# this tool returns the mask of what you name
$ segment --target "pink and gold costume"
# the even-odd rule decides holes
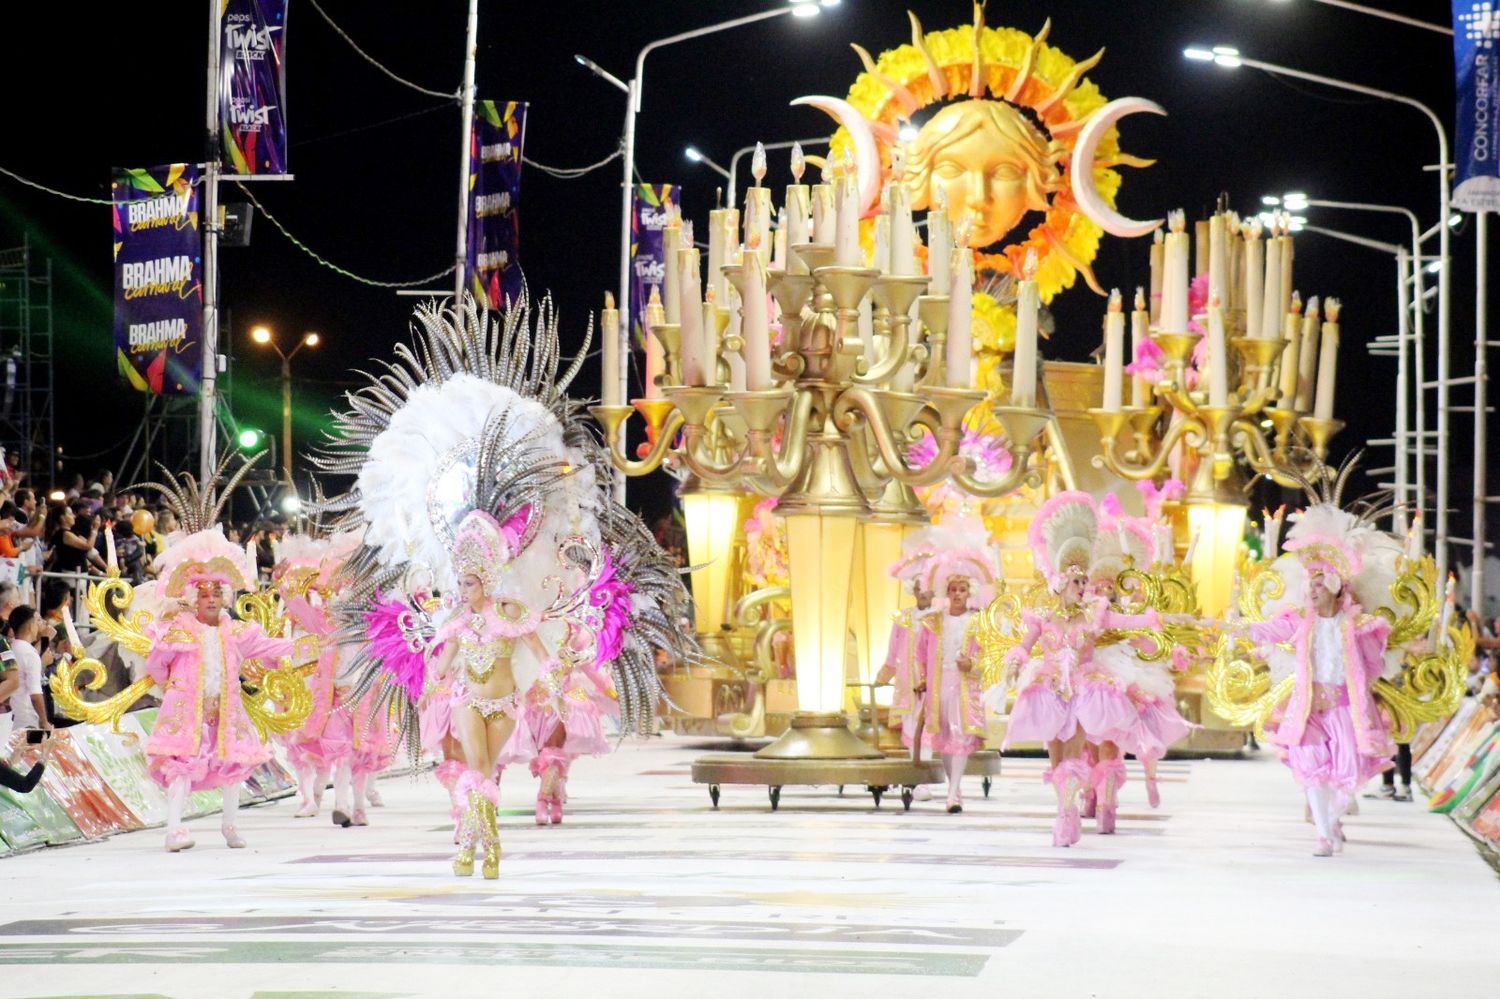
[[[924,746],[938,753],[971,755],[982,747],[986,729],[981,680],[978,669],[960,670],[955,663],[960,655],[976,662],[979,652],[977,641],[967,631],[973,612],[966,611],[960,615],[934,611],[921,617],[915,641],[913,675],[925,679],[927,693],[920,701],[923,718],[922,737]],[[910,747],[916,726],[917,712],[909,712],[903,730],[903,739]]]
[[[222,619],[220,626],[205,625],[184,611],[159,624],[153,635],[154,645],[146,661],[146,671],[164,690],[155,728],[146,742],[149,774],[164,788],[183,778],[193,792],[239,784],[255,767],[269,759],[269,753],[251,722],[240,696],[240,668],[247,660],[260,659],[271,669],[277,664],[267,661],[292,655],[292,640],[270,638],[254,623]]]

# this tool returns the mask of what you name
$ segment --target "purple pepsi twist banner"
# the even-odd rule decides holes
[[[198,167],[190,163],[148,168],[115,170],[112,186],[115,288],[114,339],[118,371],[122,379],[138,390],[162,394],[196,394],[199,389],[203,327],[202,264]]]
[[[677,184],[638,184],[634,192],[631,219],[630,312],[633,342],[640,349],[646,342],[643,320],[652,289],[660,287],[664,281],[666,265],[663,249],[663,231],[674,208],[680,206],[681,190]]]
[[[285,37],[288,0],[221,0],[221,56],[218,98],[223,167],[237,175],[275,175],[287,173],[287,141],[285,111]]]
[[[476,102],[470,150],[469,201],[465,283],[479,303],[498,311],[519,298],[524,281],[519,262],[518,204],[527,103],[521,102],[499,103],[487,100]]]
[[[1500,211],[1500,128],[1496,125],[1500,111],[1500,27],[1500,5],[1492,0],[1452,0],[1456,110],[1455,186],[1452,195],[1453,207],[1471,211]]]

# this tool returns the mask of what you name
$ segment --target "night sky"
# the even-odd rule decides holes
[[[1253,57],[1412,95],[1452,121],[1452,39],[1301,0],[1117,0],[1112,3],[1015,0],[989,4],[988,23],[1035,31],[1051,15],[1051,43],[1080,60],[1103,45],[1109,50],[1090,77],[1107,97],[1145,96],[1167,107],[1169,118],[1128,118],[1121,137],[1127,151],[1159,160],[1150,170],[1127,170],[1119,207],[1133,217],[1156,217],[1177,206],[1201,218],[1222,191],[1243,215],[1257,211],[1261,194],[1298,190],[1317,198],[1404,204],[1432,224],[1437,210],[1435,133],[1416,110],[1255,73],[1184,61],[1185,45],[1232,44]],[[406,90],[364,63],[307,4],[292,0],[287,58],[292,183],[260,184],[254,192],[292,231],[331,261],[369,277],[402,281],[438,271],[452,260],[458,183],[458,108]],[[0,33],[0,166],[69,192],[106,197],[110,169],[201,157],[208,17],[203,3],[181,2],[95,17],[67,4],[11,5]],[[723,163],[743,145],[832,132],[825,115],[786,104],[804,93],[843,96],[861,67],[848,42],[879,52],[909,40],[908,5],[930,30],[968,22],[971,6],[960,0],[847,0],[812,20],[782,18],[660,50],[649,56],[636,151],[640,179],[686,185],[686,214],[703,225],[720,178],[681,155],[689,142]],[[531,101],[525,154],[545,164],[572,168],[601,159],[618,143],[625,96],[574,64],[575,51],[627,78],[639,47],[656,38],[772,6],[776,1],[519,4],[485,0],[480,13],[478,97]],[[324,345],[296,358],[297,433],[304,442],[320,428],[354,366],[403,337],[411,300],[353,283],[314,262],[258,217],[251,248],[222,251],[222,304],[231,319],[234,412],[246,423],[274,429],[280,413],[276,363],[249,342],[250,327],[267,322],[287,340],[316,329]],[[0,247],[18,245],[24,234],[53,258],[58,273],[59,441],[70,455],[98,452],[122,441],[139,417],[142,399],[116,382],[110,338],[112,288],[108,208],[63,201],[0,177]],[[618,278],[619,162],[581,179],[564,182],[527,169],[521,191],[522,263],[532,289],[552,289],[571,342]],[[1394,266],[1389,257],[1305,233],[1298,238],[1295,283],[1304,295],[1336,295],[1345,301],[1339,412],[1352,423],[1334,450],[1391,432],[1394,359],[1366,358],[1362,342],[1395,330]],[[455,91],[460,80],[465,3],[454,0],[418,4],[329,0],[323,6],[366,50],[401,75],[436,90]],[[1054,301],[1060,333],[1043,351],[1050,357],[1081,360],[1098,344],[1103,302],[1080,284]],[[1467,225],[1455,240],[1454,369],[1472,366],[1473,234]],[[1146,283],[1148,240],[1106,239],[1094,267],[1104,287]],[[1401,219],[1312,210],[1311,221],[1392,242],[1406,239]],[[1457,414],[1454,499],[1466,508],[1468,414]],[[1369,2],[1430,20],[1447,21],[1447,3]],[[789,179],[784,155],[772,154],[769,182],[778,192]],[[581,388],[593,392],[598,369],[590,367]],[[84,472],[118,457],[81,460]],[[661,503],[660,492],[641,490],[648,506]]]

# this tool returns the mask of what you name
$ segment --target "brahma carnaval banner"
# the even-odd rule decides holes
[[[287,173],[287,141],[285,111],[285,35],[288,0],[221,0],[220,36],[219,121],[224,169],[237,175],[278,175]]]
[[[518,205],[527,103],[481,100],[475,104],[470,151],[468,230],[466,243],[465,284],[480,303],[491,309],[502,310],[507,302],[518,299],[524,282],[518,259],[519,244]]]
[[[202,257],[199,175],[197,165],[177,164],[159,167],[115,170],[112,186],[115,288],[114,341],[119,374],[136,390],[168,394],[195,394],[199,388],[203,326]]]

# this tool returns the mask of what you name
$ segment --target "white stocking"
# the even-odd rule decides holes
[[[351,768],[349,762],[345,760],[340,762],[334,775],[335,809],[342,812],[346,815],[350,814]]]
[[[1331,842],[1333,838],[1333,808],[1335,803],[1333,789],[1325,784],[1316,784],[1306,788],[1306,794],[1314,823],[1320,838]]]
[[[367,803],[366,792],[368,779],[370,775],[364,772],[352,776],[353,803],[355,810],[365,810]]]
[[[236,824],[236,818],[240,803],[242,781],[224,786],[222,793],[223,797],[222,810],[222,827],[226,829],[233,828]]]
[[[182,818],[189,789],[189,780],[185,777],[180,777],[172,782],[168,790],[166,808],[166,826],[168,834],[183,827]]]

